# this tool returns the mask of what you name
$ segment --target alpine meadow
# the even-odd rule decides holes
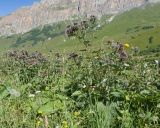
[[[160,128],[160,0],[63,0],[40,0],[25,8],[25,3],[15,11],[7,15],[0,17],[0,128]]]

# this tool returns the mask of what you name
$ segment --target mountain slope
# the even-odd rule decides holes
[[[160,45],[160,22],[159,24],[160,18],[159,16],[160,12],[160,4],[157,4],[153,5],[149,5],[144,8],[137,8],[115,16],[112,22],[108,23],[104,22],[109,19],[110,19],[110,16],[104,17],[101,20],[102,24],[104,24],[102,28],[96,32],[96,38],[92,39],[90,39],[92,43],[93,48],[99,48],[99,47],[104,45],[103,42],[114,39],[114,40],[131,43],[129,44],[132,46],[137,46],[144,50],[148,47],[152,49],[153,48],[159,48],[156,46]],[[22,35],[17,35],[9,37],[11,38],[0,40],[1,44],[1,50],[4,51],[8,49],[25,49],[32,50],[30,51],[36,50],[44,52],[52,51],[56,52],[61,50],[62,52],[64,49],[67,51],[75,50],[83,48],[83,45],[76,39],[65,39],[64,35],[63,33],[66,25],[68,25],[63,22],[59,24],[61,25],[60,30],[56,23],[52,26],[47,26],[43,28],[38,28],[27,33]],[[54,36],[52,38],[50,34],[45,35],[45,33],[50,33]],[[152,43],[148,43],[150,38],[152,38]],[[21,38],[21,41],[18,41],[18,38]],[[42,38],[44,39],[42,42]],[[36,43],[34,42],[37,41]]]
[[[31,7],[24,7],[19,9],[15,12],[11,14],[0,19],[0,35],[10,35],[20,33],[28,32],[28,31],[41,25],[48,24],[55,22],[63,21],[65,20],[72,19],[74,15],[82,16],[87,15],[91,15],[93,14],[99,16],[106,14],[110,14],[122,12],[128,10],[132,8],[137,7],[144,5],[149,2],[147,1],[149,0],[42,0],[38,3],[34,3]]]

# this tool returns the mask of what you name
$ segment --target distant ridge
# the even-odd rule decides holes
[[[160,1],[160,0],[42,0],[39,2],[35,2],[32,6],[28,7],[23,7],[19,9],[11,14],[7,16],[0,18],[0,35],[9,35],[28,32],[29,31],[34,28],[38,27],[38,26],[52,23],[66,20],[70,19],[74,16],[79,15],[93,15],[100,16],[106,14],[110,14],[122,12],[131,9],[135,7],[139,7],[143,5],[145,5],[149,2],[156,2]]]

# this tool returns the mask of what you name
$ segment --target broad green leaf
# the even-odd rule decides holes
[[[139,93],[142,94],[146,95],[150,94],[150,91],[148,90],[144,90]]]
[[[47,104],[42,106],[42,107],[39,108],[39,111],[41,111],[45,114],[49,114],[53,112],[54,110],[53,106],[54,108],[53,103],[47,103]]]
[[[72,97],[81,95],[83,93],[80,91],[75,91],[72,95]]]

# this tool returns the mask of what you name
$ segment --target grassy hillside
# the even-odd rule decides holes
[[[112,37],[118,40],[120,40],[119,39],[123,41],[124,40],[129,42],[134,45],[136,45],[142,48],[145,48],[150,37],[151,36],[153,36],[153,45],[155,45],[160,44],[159,36],[160,34],[160,22],[159,24],[160,19],[159,15],[160,11],[159,9],[160,5],[159,4],[154,6],[148,5],[147,7],[143,8],[137,8],[119,15],[114,19],[112,23],[105,26],[105,27],[100,34],[100,35],[104,36],[106,35],[110,37]]]
[[[153,48],[158,47],[156,46],[160,44],[160,37],[159,39],[160,31],[160,22],[159,24],[160,18],[159,16],[160,12],[160,4],[155,4],[157,5],[149,5],[144,8],[137,8],[122,14],[117,15],[111,23],[106,23],[105,20],[106,20],[110,17],[108,16],[103,17],[101,21],[99,21],[101,25],[102,24],[103,24],[102,28],[95,33],[96,37],[97,38],[91,39],[92,45],[93,43],[92,47],[96,47],[103,46],[105,41],[112,39],[119,41],[126,42],[130,43],[130,45],[135,46],[137,46],[144,50],[144,49],[149,48]],[[44,52],[53,51],[61,51],[73,49],[74,50],[79,49],[84,46],[76,39],[66,39],[64,36],[64,30],[68,23],[69,22],[64,22],[58,24],[48,25],[44,27],[40,27],[22,35],[11,36],[10,38],[6,39],[0,39],[0,43],[1,45],[0,50],[2,51],[8,49],[16,49],[18,48],[31,50],[31,51],[35,50],[39,50]]]

